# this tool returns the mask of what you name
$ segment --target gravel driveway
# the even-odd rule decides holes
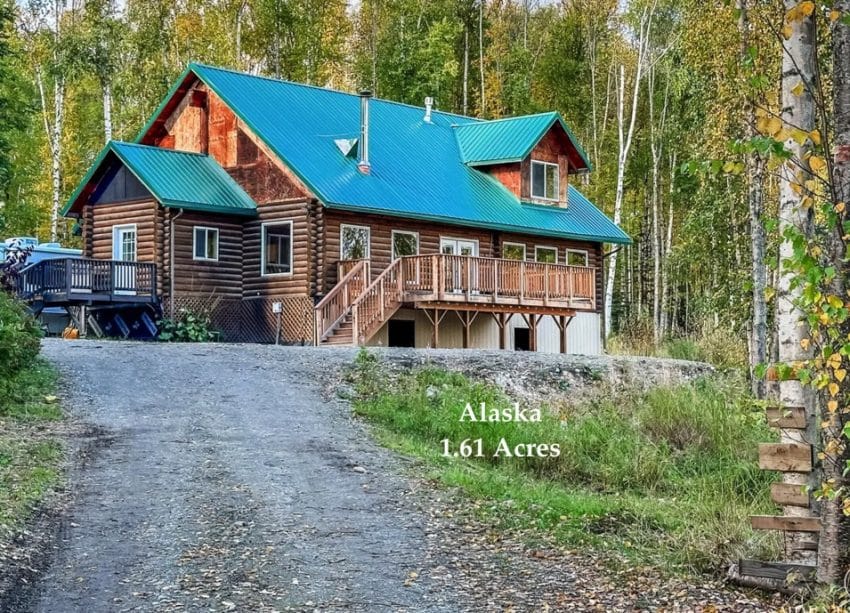
[[[65,380],[64,402],[74,416],[92,428],[89,443],[78,447],[70,478],[72,503],[60,521],[58,542],[50,566],[33,587],[20,589],[15,603],[0,603],[0,611],[74,612],[127,611],[541,611],[706,610],[760,611],[774,608],[759,598],[709,581],[693,583],[659,575],[650,568],[614,563],[608,554],[570,551],[539,541],[532,549],[523,538],[482,522],[470,503],[415,476],[403,459],[377,446],[335,394],[339,366],[352,360],[356,350],[246,345],[192,345],[46,340],[43,354],[60,368]]]
[[[365,610],[450,610],[454,595],[442,589],[438,599],[425,579],[410,581],[410,573],[422,568],[426,549],[425,534],[407,481],[399,476],[399,460],[372,444],[345,407],[325,392],[331,381],[328,360],[351,359],[348,352],[235,345],[182,345],[45,341],[44,354],[59,367],[68,382],[66,402],[76,417],[105,430],[104,448],[72,476],[75,502],[62,530],[62,549],[38,588],[34,611],[78,611],[229,609],[244,611],[280,609]]]

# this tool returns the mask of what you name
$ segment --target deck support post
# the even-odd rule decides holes
[[[438,348],[439,340],[439,325],[448,312],[448,310],[443,310],[441,313],[439,308],[435,307],[433,310],[433,317],[427,308],[422,310],[432,325],[433,329],[432,336],[432,348]]]
[[[499,349],[504,350],[507,348],[507,336],[508,324],[513,317],[513,313],[497,312],[491,312],[491,313],[499,329]]]
[[[564,354],[567,353],[567,329],[573,318],[573,316],[556,316],[552,315],[553,319],[559,330],[560,342],[560,353]]]
[[[537,339],[537,334],[538,324],[543,315],[532,314],[522,314],[522,316],[529,328],[529,350],[536,352],[538,344]]]
[[[462,334],[462,348],[466,349],[469,348],[471,336],[471,326],[477,317],[479,312],[477,311],[455,311],[455,312],[460,320],[463,327]]]

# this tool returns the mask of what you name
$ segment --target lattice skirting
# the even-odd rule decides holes
[[[209,317],[213,328],[221,333],[223,340],[233,342],[274,343],[278,328],[278,314],[273,312],[273,303],[282,302],[282,311],[280,315],[280,342],[288,344],[312,344],[314,320],[313,315],[313,301],[307,296],[285,296],[254,298],[241,300],[209,296],[176,296],[174,302],[174,307],[177,317],[184,309]],[[172,316],[170,302],[167,298],[162,302],[166,317]]]

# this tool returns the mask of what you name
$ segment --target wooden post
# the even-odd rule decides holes
[[[537,327],[541,316],[536,315],[532,314],[530,318],[531,322],[529,337],[530,337],[530,350],[535,352],[538,350]]]
[[[567,338],[566,333],[567,325],[567,320],[566,316],[558,316],[556,322],[558,325],[560,333],[560,354],[567,354]]]
[[[434,310],[433,329],[433,348],[436,349],[438,348],[439,338],[439,322],[440,324],[439,315],[439,309],[435,308]]]
[[[496,303],[498,298],[499,290],[499,259],[494,259],[494,286],[493,291],[492,302]]]

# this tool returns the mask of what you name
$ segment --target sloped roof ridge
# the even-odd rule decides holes
[[[190,62],[189,67],[190,69],[195,66],[203,68],[225,72],[241,76],[248,77],[299,87],[313,89],[325,92],[358,98],[360,96],[355,92],[349,92],[317,85],[301,83],[284,79],[275,78],[270,76],[255,74],[235,69],[211,65],[198,62]],[[456,117],[468,120],[472,122],[485,122],[490,121],[483,119],[433,108],[431,113],[436,113],[449,117]],[[425,107],[384,98],[376,97],[372,97],[374,101],[424,111]]]

